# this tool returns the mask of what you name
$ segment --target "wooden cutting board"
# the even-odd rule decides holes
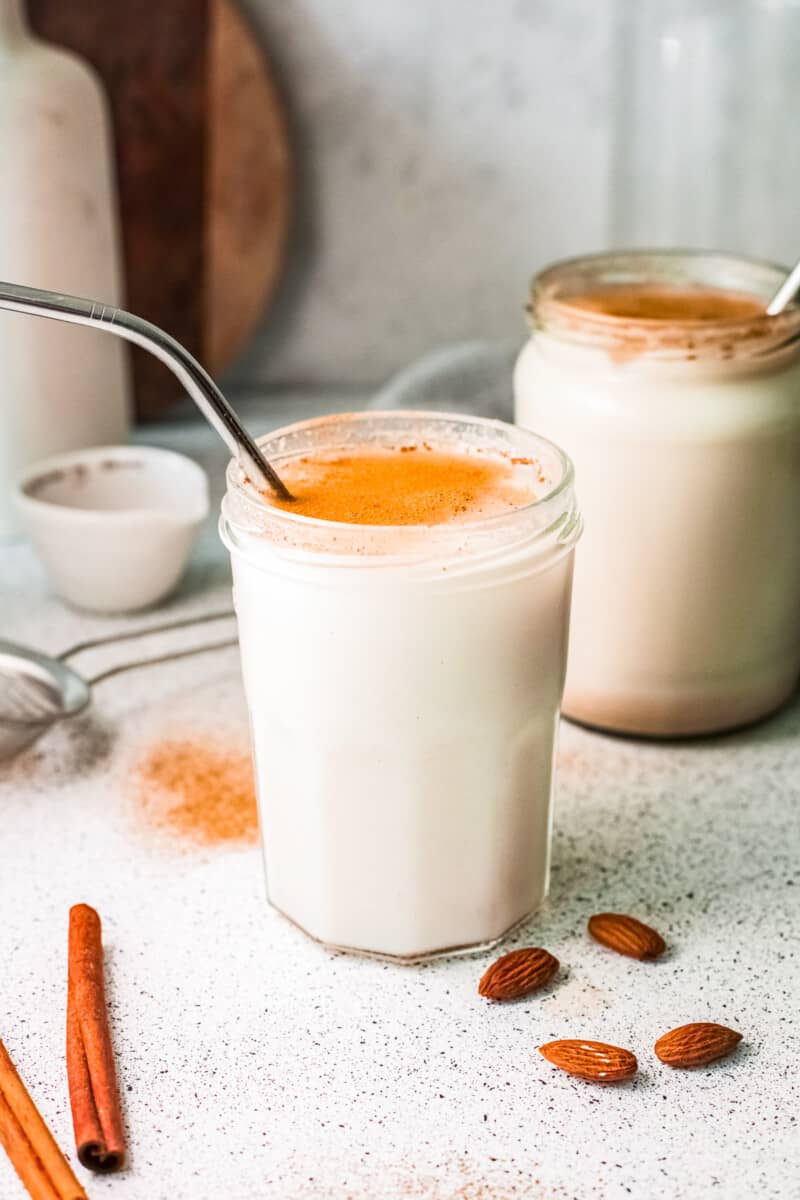
[[[232,361],[253,332],[278,285],[287,248],[292,202],[292,159],[284,110],[265,53],[234,0],[148,0],[28,0],[32,26],[41,37],[75,51],[96,68],[108,94],[115,137],[128,308],[170,331],[215,374]],[[162,363],[139,350],[133,352],[137,414],[148,419],[160,415],[182,392]]]

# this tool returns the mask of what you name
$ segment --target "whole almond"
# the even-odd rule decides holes
[[[704,1065],[729,1054],[742,1039],[742,1034],[721,1025],[713,1023],[691,1023],[671,1030],[658,1039],[654,1047],[655,1054],[663,1062],[675,1068],[684,1068]]]
[[[591,916],[588,923],[588,932],[594,939],[618,953],[642,960],[656,959],[666,951],[666,943],[658,932],[636,919],[625,914],[609,913],[601,913]]]
[[[631,1078],[637,1072],[638,1064],[635,1055],[626,1049],[594,1041],[563,1039],[545,1044],[539,1048],[541,1054],[551,1063],[568,1073],[592,1082],[617,1082]]]
[[[529,994],[541,988],[552,979],[559,969],[559,961],[544,948],[526,948],[509,952],[498,959],[485,972],[478,985],[478,994],[492,1000],[513,1000]]]

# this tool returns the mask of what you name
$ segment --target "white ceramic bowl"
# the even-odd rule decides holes
[[[94,448],[60,455],[30,466],[16,485],[14,498],[24,529],[42,558],[55,591],[73,605],[98,612],[109,613],[131,611],[154,604],[170,592],[183,572],[198,527],[209,511],[208,486],[204,471],[192,460],[166,449],[136,446],[115,446]]]

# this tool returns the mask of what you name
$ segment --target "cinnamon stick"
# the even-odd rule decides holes
[[[87,1200],[86,1193],[76,1178],[21,1080],[5,1047],[0,1040],[0,1141],[24,1186],[33,1200]]]
[[[67,1070],[75,1139],[79,1161],[88,1168],[101,1173],[119,1169],[124,1163],[126,1146],[108,1020],[104,986],[101,923],[97,912],[86,904],[80,904],[70,909],[67,1020]]]

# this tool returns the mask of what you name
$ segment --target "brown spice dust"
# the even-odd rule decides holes
[[[149,822],[159,828],[200,845],[209,846],[235,842],[254,843],[258,837],[258,822],[252,762],[248,751],[195,739],[167,739],[153,746],[138,765],[137,771],[142,809]]]
[[[764,315],[764,302],[757,297],[747,294],[700,286],[683,288],[640,284],[614,285],[581,293],[565,299],[570,305],[611,317],[635,320],[692,322],[748,320]]]
[[[341,523],[386,526],[429,525],[499,514],[532,502],[531,481],[514,469],[529,460],[509,459],[500,455],[450,452],[434,449],[424,442],[403,445],[393,449],[366,449],[351,453],[304,455],[281,463],[281,475],[295,499],[289,502],[271,498],[269,503],[297,515]]]

